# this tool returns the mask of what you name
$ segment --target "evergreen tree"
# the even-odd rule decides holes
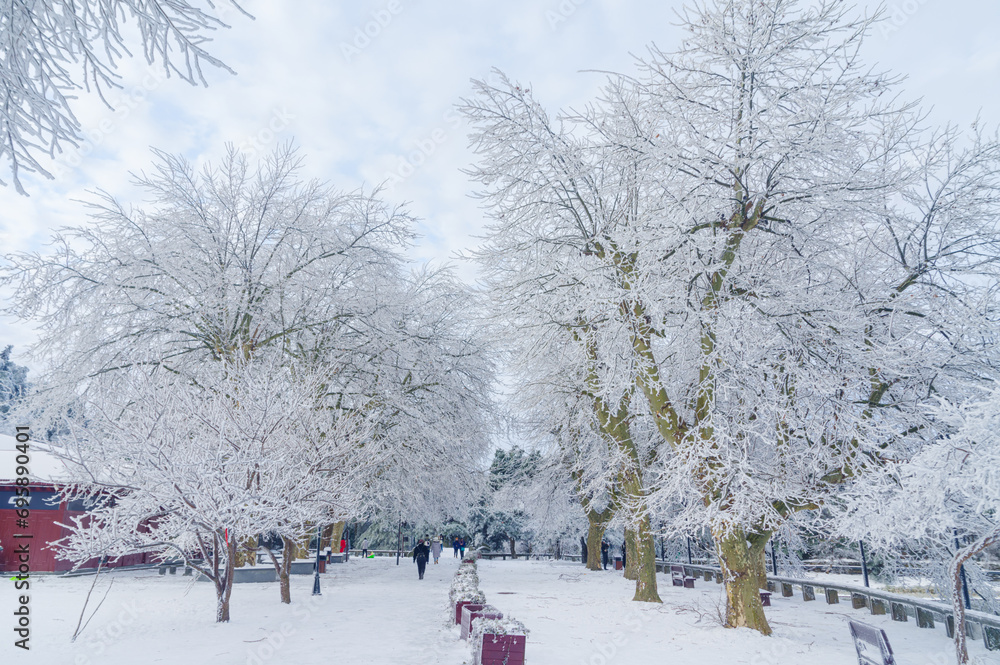
[[[10,358],[13,346],[9,344],[0,354],[0,421],[6,421],[9,413],[14,405],[26,395],[30,385],[27,380],[28,368],[14,363]]]

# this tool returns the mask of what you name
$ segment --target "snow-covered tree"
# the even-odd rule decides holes
[[[954,638],[958,663],[964,665],[970,661],[967,649],[961,570],[972,563],[973,558],[1000,542],[1000,391],[994,390],[987,398],[959,405],[943,402],[931,412],[942,436],[905,463],[886,470],[885,484],[859,486],[850,498],[841,528],[855,537],[864,537],[882,547],[915,541],[932,551],[948,553],[947,590],[955,618]],[[992,599],[992,591],[987,583],[978,585],[982,596]]]
[[[931,393],[961,394],[975,375],[992,374],[996,357],[989,320],[997,265],[997,142],[980,133],[965,148],[954,133],[928,138],[917,132],[918,116],[895,96],[896,79],[868,69],[858,55],[872,20],[851,18],[842,2],[718,1],[686,14],[689,37],[675,54],[653,50],[636,77],[611,77],[600,100],[585,110],[551,119],[526,88],[500,77],[498,84],[481,84],[465,110],[477,127],[472,142],[482,158],[474,174],[493,220],[488,240],[478,255],[507,328],[542,349],[577,339],[589,362],[571,361],[570,372],[586,366],[588,391],[606,414],[601,423],[633,426],[650,417],[661,440],[652,462],[657,476],[639,484],[652,507],[684,506],[669,522],[673,530],[692,533],[710,525],[726,580],[728,624],[770,632],[757,593],[763,571],[763,550],[771,534],[795,511],[817,508],[845,482],[920,447],[927,421],[921,405]]]
[[[442,499],[430,492],[439,488],[451,499],[461,496],[488,446],[492,367],[482,335],[465,318],[476,305],[447,269],[406,272],[401,252],[410,238],[410,217],[363,192],[339,193],[320,183],[300,183],[296,177],[299,160],[290,148],[282,148],[256,166],[232,150],[220,166],[207,165],[199,175],[184,161],[161,153],[155,173],[137,179],[152,201],[147,209],[127,209],[108,196],[94,206],[93,224],[65,230],[56,236],[54,252],[8,256],[2,279],[15,291],[10,310],[40,328],[33,355],[47,368],[31,406],[55,420],[67,403],[84,406],[117,390],[113,377],[134,374],[177,377],[177,386],[203,387],[206,367],[226,367],[265,358],[294,375],[322,377],[314,407],[331,416],[329,422],[374,422],[369,439],[362,447],[364,463],[340,470],[351,478],[351,496],[327,504],[325,514],[289,512],[284,520],[250,531],[236,530],[243,539],[267,530],[297,541],[308,524],[341,523],[387,505],[409,507],[425,494],[425,507]]]
[[[479,540],[494,550],[508,549],[512,556],[517,554],[516,543],[521,540],[530,540],[532,534],[529,528],[528,488],[537,474],[542,461],[541,456],[537,451],[527,452],[517,445],[508,450],[496,449],[488,474],[488,492],[484,494],[470,517],[470,525],[477,532]]]
[[[366,423],[321,407],[323,377],[303,375],[282,364],[282,357],[270,352],[248,360],[204,364],[196,376],[181,376],[160,367],[149,373],[139,361],[128,370],[94,377],[81,405],[87,413],[86,427],[72,421],[70,435],[61,437],[59,450],[79,481],[68,494],[92,498],[97,505],[83,516],[72,518],[71,533],[59,543],[61,556],[80,563],[101,556],[115,557],[139,551],[153,552],[165,559],[181,559],[214,582],[217,594],[217,621],[228,621],[237,546],[247,537],[270,531],[291,539],[301,536],[301,525],[325,518],[332,507],[349,514],[363,465],[377,463],[377,456],[367,445],[371,436]]]
[[[8,413],[25,397],[29,389],[27,378],[28,368],[15,363],[9,358],[14,346],[8,345],[0,354],[0,422],[6,421]]]
[[[410,217],[363,193],[339,193],[317,182],[301,183],[296,176],[300,161],[293,150],[283,147],[257,165],[231,149],[220,166],[209,165],[198,175],[186,161],[160,152],[154,173],[136,178],[151,202],[151,209],[127,208],[108,195],[92,205],[91,223],[58,231],[48,252],[6,256],[2,281],[15,291],[4,311],[38,327],[38,341],[31,350],[32,357],[50,369],[39,385],[39,398],[50,404],[71,403],[86,378],[114,371],[133,365],[135,348],[158,350],[144,361],[185,376],[205,363],[251,357],[262,349],[276,348],[304,362],[329,348],[340,354],[340,364],[350,363],[371,336],[362,321],[380,311],[379,287],[396,279],[402,259],[397,254],[409,237]],[[334,362],[332,350],[323,360]]]
[[[474,297],[449,269],[420,269],[390,285],[385,284],[380,295],[394,304],[380,310],[371,325],[371,339],[357,362],[340,372],[352,377],[337,384],[335,399],[340,405],[357,405],[362,412],[374,407],[380,412],[375,436],[386,451],[382,466],[365,480],[366,508],[354,518],[370,517],[385,512],[386,521],[394,522],[400,516],[409,523],[436,525],[449,518],[463,519],[483,488],[483,472],[492,444],[495,420],[493,402],[494,361],[486,332],[475,324],[478,305]]]
[[[72,101],[78,90],[94,91],[103,98],[108,89],[121,86],[121,77],[116,72],[118,62],[140,48],[148,64],[161,66],[167,76],[175,75],[192,84],[207,84],[201,68],[205,65],[231,70],[206,50],[212,31],[229,26],[220,18],[223,6],[245,13],[235,0],[222,0],[218,6],[211,0],[100,0],[19,2],[12,0],[4,3],[0,16],[0,99],[0,160],[9,161],[13,185],[19,193],[26,194],[20,180],[21,172],[36,172],[51,178],[39,159],[44,153],[52,157],[67,145],[76,146],[83,130],[73,112]],[[131,44],[130,33],[134,31],[139,41]]]

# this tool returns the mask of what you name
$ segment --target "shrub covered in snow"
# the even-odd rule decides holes
[[[527,635],[528,631],[523,623],[511,617],[507,617],[500,619],[478,618],[473,620],[472,627],[472,633],[474,637],[474,643],[482,642],[478,638],[484,635]]]
[[[453,608],[458,602],[485,603],[485,596],[479,589],[479,580],[475,562],[462,562],[450,586],[449,595],[450,604]]]

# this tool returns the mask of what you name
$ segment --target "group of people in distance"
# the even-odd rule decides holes
[[[419,579],[423,579],[427,563],[433,557],[434,564],[438,564],[443,548],[445,538],[443,535],[434,537],[433,540],[428,536],[419,540],[413,551],[413,561],[417,564]],[[464,558],[464,554],[466,546],[464,538],[455,537],[452,543],[455,558]]]
[[[611,545],[606,538],[601,540],[601,545],[600,549],[603,569],[607,570],[610,557]],[[586,564],[588,551],[586,538],[583,536],[580,537],[582,560],[582,564]],[[627,550],[626,541],[623,541],[620,547],[622,565],[623,569],[627,564]]]

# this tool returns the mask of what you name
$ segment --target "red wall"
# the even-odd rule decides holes
[[[58,524],[71,524],[71,517],[81,515],[82,511],[70,511],[66,502],[50,505],[38,499],[52,496],[59,488],[49,484],[33,483],[30,487],[33,497],[27,529],[18,527],[16,509],[9,501],[15,490],[15,484],[0,484],[0,543],[3,547],[0,557],[0,572],[16,572],[19,566],[18,555],[15,551],[20,544],[27,542],[29,546],[31,572],[60,572],[72,569],[72,562],[56,559],[56,551],[48,545],[64,537],[69,531]],[[153,563],[152,555],[145,553],[124,556],[105,563],[106,568]],[[97,568],[97,558],[84,563],[84,568]],[[30,534],[32,538],[14,538],[14,534]]]

